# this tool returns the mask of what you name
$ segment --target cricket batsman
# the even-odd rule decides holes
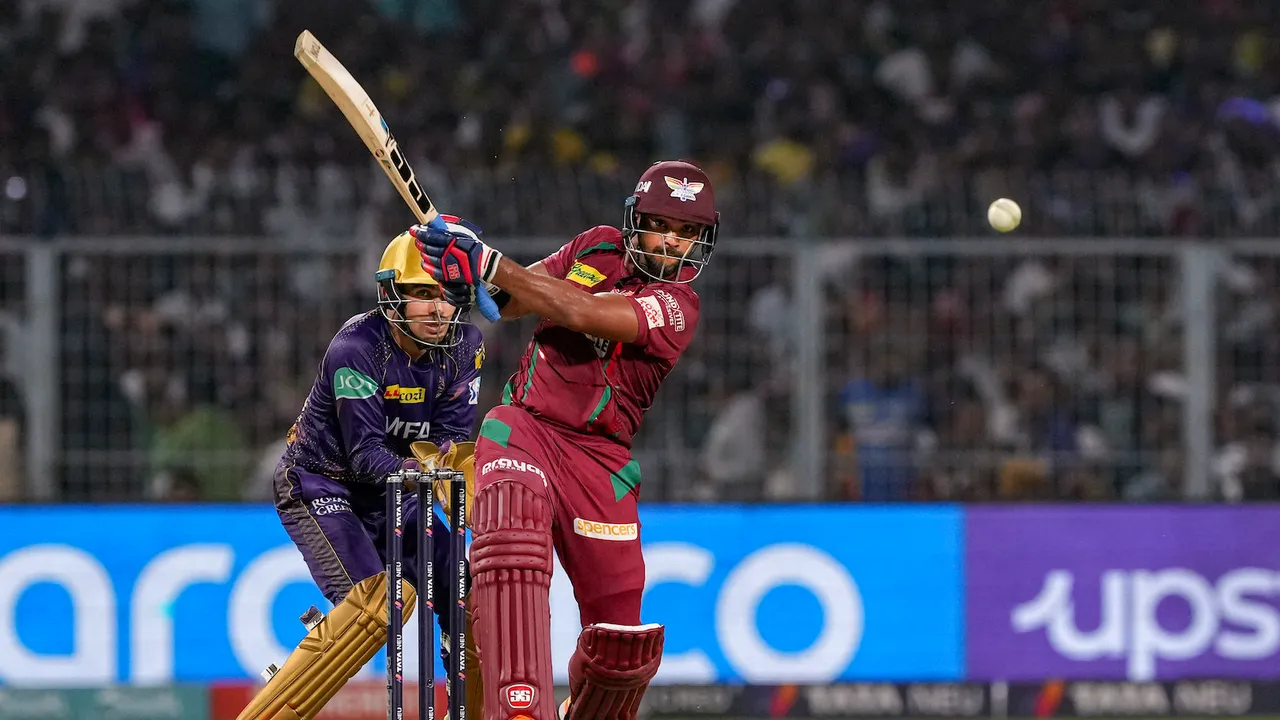
[[[542,318],[518,369],[505,387],[502,404],[486,414],[475,450],[476,484],[470,564],[475,629],[485,682],[484,720],[534,719],[619,720],[636,718],[641,698],[659,667],[665,627],[639,621],[645,576],[637,510],[640,469],[630,453],[632,440],[658,389],[692,339],[699,317],[699,298],[689,285],[707,264],[715,246],[719,220],[711,184],[702,169],[684,161],[666,161],[649,166],[626,201],[621,229],[602,225],[585,231],[544,260],[524,268],[469,234],[420,226],[412,228],[425,266],[436,280],[487,286],[508,319],[532,313]],[[553,546],[573,586],[583,628],[569,668],[571,697],[557,709],[553,697],[549,598]]]
[[[468,441],[475,422],[484,349],[480,331],[468,321],[469,308],[449,304],[439,283],[423,270],[413,237],[404,232],[386,247],[376,274],[378,308],[348,320],[330,342],[309,395],[287,439],[287,448],[275,471],[274,489],[277,513],[333,610],[317,623],[305,617],[310,632],[239,717],[243,720],[313,718],[333,695],[386,644],[385,477],[406,467],[433,469],[445,465],[469,472],[474,446]],[[405,589],[405,618],[413,611],[418,541],[423,514],[431,516],[436,537],[449,538],[448,529],[430,508],[421,509],[413,492],[404,498],[406,580],[414,587]],[[449,598],[451,572],[435,574],[435,598]],[[449,542],[434,543],[436,566],[450,567]],[[466,236],[474,231],[455,217],[442,216],[450,232]],[[437,614],[448,668],[448,612]]]

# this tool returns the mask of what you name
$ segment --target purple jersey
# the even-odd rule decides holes
[[[699,298],[688,284],[646,280],[631,273],[619,229],[600,225],[585,232],[541,262],[551,276],[567,280],[584,292],[627,295],[637,316],[639,332],[635,342],[623,344],[594,338],[545,320],[540,323],[518,369],[504,389],[503,402],[523,409],[543,420],[582,433],[610,438],[628,448],[659,388],[694,335],[699,315]]]
[[[285,459],[306,470],[343,482],[381,483],[387,474],[399,469],[404,458],[411,457],[410,444],[423,439],[438,444],[468,440],[473,427],[479,395],[480,370],[484,356],[481,332],[472,325],[460,326],[461,341],[449,349],[431,349],[415,362],[395,344],[390,323],[375,310],[349,320],[333,338],[319,367],[318,375],[300,414],[289,433]]]

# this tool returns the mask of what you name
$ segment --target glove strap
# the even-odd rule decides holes
[[[501,252],[486,245],[482,245],[483,249],[480,260],[480,270],[481,280],[490,285],[503,256]]]

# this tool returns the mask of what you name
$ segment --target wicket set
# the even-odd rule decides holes
[[[416,485],[420,527],[416,567],[420,587],[416,595],[419,649],[418,707],[420,720],[435,720],[434,690],[435,648],[434,548],[433,519],[435,508],[434,482],[444,481],[449,495],[450,555],[455,565],[454,591],[448,608],[451,632],[448,677],[448,720],[465,720],[466,624],[464,589],[467,583],[466,548],[466,482],[463,472],[446,469],[425,472],[405,468],[388,476],[386,484],[387,542],[386,564],[388,625],[387,660],[388,720],[404,720],[403,689],[404,646],[403,629],[403,533],[404,527],[403,504],[406,489]]]

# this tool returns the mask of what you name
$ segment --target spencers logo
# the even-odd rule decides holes
[[[574,532],[584,537],[612,541],[631,541],[638,539],[638,525],[634,523],[607,523],[591,521],[580,518],[574,518]]]

